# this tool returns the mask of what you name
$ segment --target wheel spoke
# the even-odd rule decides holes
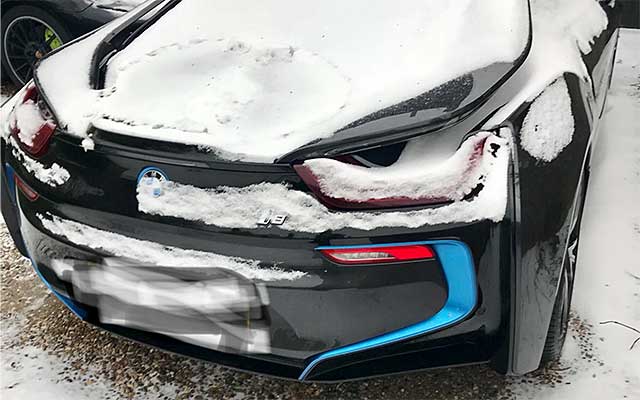
[[[12,45],[18,45],[14,42],[19,42],[22,46],[21,45],[22,48],[26,47],[26,42],[24,38],[22,37],[20,32],[18,32],[14,31],[10,33],[9,37],[11,40],[7,42]]]
[[[31,64],[29,63],[21,63],[18,67],[14,67],[14,70],[16,73],[26,67],[29,68],[31,67]]]

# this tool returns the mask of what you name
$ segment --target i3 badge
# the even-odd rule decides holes
[[[270,225],[279,226],[277,225],[282,225],[285,221],[287,217],[286,215],[278,214],[273,214],[271,210],[269,210],[262,213],[257,223],[259,225],[265,226]]]

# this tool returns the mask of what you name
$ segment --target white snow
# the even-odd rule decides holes
[[[116,26],[129,20],[137,15],[138,11],[134,10],[112,21],[81,40],[60,50],[55,54],[41,61],[37,73],[41,86],[46,95],[57,118],[58,125],[81,137],[85,136],[95,112],[96,102],[103,92],[90,89],[89,74],[92,56],[97,46]],[[64,79],[59,78],[64,74]]]
[[[328,209],[311,195],[297,190],[293,190],[282,184],[262,183],[242,188],[222,187],[205,189],[170,181],[162,182],[162,195],[156,197],[143,190],[138,189],[139,210],[146,213],[198,221],[217,226],[235,228],[256,228],[261,215],[268,209],[274,214],[288,216],[281,229],[303,232],[320,232],[345,228],[354,228],[364,230],[370,230],[381,227],[415,227],[455,222],[469,222],[487,219],[495,221],[501,221],[506,210],[508,165],[510,154],[509,143],[511,132],[504,128],[500,137],[493,135],[487,136],[483,156],[492,160],[493,164],[484,181],[484,187],[476,197],[469,201],[457,201],[441,207],[411,211],[369,212],[335,212]],[[499,146],[492,156],[492,143]]]
[[[14,120],[9,122],[18,129],[18,138],[25,144],[29,146],[33,145],[33,139],[43,125],[48,122],[42,116],[36,103],[31,100],[26,100],[28,101],[16,105],[13,116]]]
[[[115,391],[105,379],[91,380],[87,383],[71,382],[64,379],[64,374],[72,366],[57,356],[47,354],[40,349],[33,346],[18,348],[11,348],[3,350],[2,357],[3,366],[1,379],[2,397],[5,400],[71,399],[75,400],[86,399],[107,399],[114,395]],[[89,366],[89,371],[95,373]]]
[[[54,163],[49,167],[44,166],[43,164],[33,159],[23,152],[13,137],[10,137],[8,141],[12,148],[11,150],[14,157],[21,162],[25,169],[40,181],[53,187],[54,187],[64,184],[70,177],[70,173],[63,167],[56,163]]]
[[[512,79],[525,79],[529,82],[504,106],[485,123],[484,128],[488,129],[503,122],[524,103],[537,97],[546,87],[565,73],[572,73],[585,80],[589,80],[588,72],[581,56],[591,51],[591,43],[607,27],[608,21],[606,14],[597,0],[530,0],[533,33],[530,52],[525,62]]]
[[[74,135],[85,136],[89,124],[119,132],[160,139],[210,146],[232,158],[253,161],[271,160],[312,140],[330,135],[351,122],[378,110],[419,95],[451,79],[496,62],[511,62],[523,52],[528,32],[527,3],[522,0],[459,0],[454,2],[411,0],[400,7],[385,0],[347,2],[332,0],[312,4],[291,0],[273,0],[264,2],[194,0],[182,2],[109,62],[106,90],[99,92],[87,88],[87,73],[92,50],[108,29],[103,30],[45,60],[37,71],[42,86],[54,105],[58,116]],[[66,80],[59,79],[61,69],[66,71]]]
[[[345,199],[357,202],[363,202],[368,200],[403,197],[414,199],[429,199],[460,200],[479,184],[482,176],[489,174],[495,159],[485,151],[485,140],[493,134],[489,132],[480,132],[466,140],[454,155],[440,163],[433,165],[428,165],[430,145],[419,140],[412,141],[404,151],[398,161],[388,167],[369,168],[348,164],[332,159],[312,159],[304,162],[304,166],[308,168],[319,181],[320,188],[324,195],[334,198]]]
[[[566,369],[562,378],[570,383],[552,387],[524,382],[514,385],[513,389],[518,399],[564,400],[569,399],[640,399],[640,342],[630,351],[632,344],[640,334],[618,325],[600,323],[612,320],[640,329],[640,265],[637,256],[640,251],[640,171],[640,53],[640,30],[622,30],[619,43],[612,85],[595,147],[580,239],[573,302],[573,312],[579,319],[579,325],[586,326],[588,333],[586,337],[573,330],[570,334],[559,369]]]
[[[95,148],[95,142],[90,137],[84,138],[81,143],[81,145],[83,148],[85,152],[96,149]]]
[[[5,93],[2,93],[3,98],[3,102],[0,108],[0,135],[3,139],[7,140],[11,134],[11,126],[12,119],[11,115],[15,105],[17,103],[18,99],[22,99],[26,86],[20,90],[12,96],[6,96]]]
[[[574,119],[571,108],[571,101],[565,80],[561,77],[545,89],[533,102],[524,120],[520,135],[521,144],[524,150],[537,159],[549,162],[555,159],[572,140],[574,131]]]
[[[260,267],[258,261],[236,257],[229,257],[213,253],[166,246],[153,242],[137,239],[98,229],[76,222],[50,215],[46,217],[39,215],[45,229],[52,233],[63,237],[75,244],[112,254],[113,256],[142,261],[151,264],[169,267],[219,267],[234,271],[248,278],[263,281],[296,280],[307,274],[296,270],[286,271],[276,267],[268,268]]]

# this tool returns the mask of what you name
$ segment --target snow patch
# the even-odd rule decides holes
[[[78,245],[109,253],[117,257],[123,257],[165,267],[207,267],[214,266],[234,271],[249,279],[268,281],[296,280],[306,275],[304,272],[292,270],[288,271],[274,267],[270,268],[261,268],[258,261],[236,257],[229,257],[212,253],[166,246],[158,243],[137,239],[91,227],[80,223],[64,219],[51,215],[47,219],[43,215],[38,215],[45,229],[56,235],[61,236]]]
[[[270,153],[259,161],[272,161],[281,149],[284,139],[296,148],[315,138],[312,130],[296,134],[294,143],[288,135],[301,126],[311,127],[331,118],[345,106],[351,90],[349,82],[335,67],[322,58],[307,51],[286,46],[270,46],[260,47],[236,40],[209,42],[204,40],[196,44],[177,44],[146,53],[141,59],[123,61],[123,66],[116,61],[112,62],[107,82],[109,94],[98,99],[98,107],[103,116],[92,122],[98,128],[170,141],[180,136],[182,142],[193,144],[216,144],[238,158],[258,140],[261,144],[261,151]]]
[[[272,214],[287,215],[286,222],[278,228],[301,232],[320,232],[350,228],[365,230],[372,230],[381,227],[415,227],[456,222],[469,222],[487,219],[498,222],[504,217],[507,199],[507,177],[510,152],[509,146],[510,130],[503,129],[500,137],[493,135],[486,137],[486,152],[495,149],[491,170],[484,179],[484,186],[478,195],[471,200],[458,201],[440,207],[409,211],[373,212],[336,212],[328,209],[312,196],[306,193],[292,189],[283,184],[263,183],[242,188],[220,187],[213,189],[205,189],[168,181],[162,182],[162,195],[157,197],[139,187],[137,198],[140,211],[151,214],[181,218],[229,228],[257,228],[260,217],[266,210],[271,210]],[[496,149],[491,144],[498,145]]]
[[[40,400],[44,398],[55,399],[72,399],[79,400],[102,399],[113,398],[117,393],[108,381],[100,379],[91,379],[80,382],[65,378],[66,372],[74,365],[56,356],[52,355],[33,346],[9,347],[2,351],[2,399]],[[87,375],[97,375],[97,371],[88,368]]]
[[[548,162],[553,161],[572,140],[574,131],[574,119],[571,108],[571,101],[568,89],[564,78],[560,78],[545,89],[533,102],[524,120],[521,132],[521,146],[534,158]]]
[[[47,120],[43,119],[37,104],[32,100],[28,100],[23,103],[17,105],[14,110],[13,119],[11,122],[17,129],[18,136],[21,141],[28,146],[33,146],[33,138],[35,137],[42,126],[47,123]]]
[[[503,122],[519,108],[523,103],[534,100],[547,86],[566,73],[571,73],[585,80],[590,80],[589,75],[581,54],[588,54],[591,50],[592,43],[606,28],[608,24],[608,17],[597,0],[530,0],[533,35],[530,52],[524,64],[517,72],[513,79],[522,78],[529,82],[504,106],[490,119],[485,123],[484,128],[488,129]]]
[[[5,98],[5,94],[2,92],[3,99],[3,103],[0,109],[0,135],[3,139],[7,140],[11,134],[12,116],[12,112],[18,100],[23,98],[24,93],[26,86],[9,98]]]
[[[481,132],[467,139],[456,153],[443,162],[427,167],[424,161],[428,156],[429,146],[423,146],[419,140],[410,142],[398,161],[391,166],[371,168],[348,164],[332,159],[314,159],[306,161],[303,165],[308,168],[318,180],[322,193],[329,197],[359,202],[363,202],[373,199],[403,198],[416,199],[431,199],[445,201],[461,200],[473,190],[480,182],[482,177],[489,173],[495,158],[490,153],[490,144],[485,143],[486,139],[493,135],[489,132]]]
[[[43,59],[36,70],[42,92],[45,93],[57,118],[58,126],[80,137],[86,137],[91,121],[96,115],[97,100],[104,93],[92,89],[89,84],[89,77],[91,62],[94,51],[100,42],[117,26],[124,23],[137,15],[137,11],[132,11],[116,19],[76,42],[62,48],[52,55]],[[60,79],[61,74],[64,74],[65,79]]]
[[[96,149],[95,148],[95,144],[94,141],[90,138],[86,138],[82,140],[81,145],[83,148],[85,152]]]
[[[70,173],[63,167],[56,163],[53,163],[50,167],[46,167],[39,162],[31,158],[21,150],[18,144],[13,137],[9,137],[9,142],[12,147],[12,153],[15,158],[22,163],[23,167],[40,181],[53,187],[54,187],[64,184],[70,177]]]

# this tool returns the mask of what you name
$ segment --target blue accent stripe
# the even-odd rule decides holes
[[[401,329],[349,345],[331,350],[316,356],[307,366],[298,379],[303,381],[318,364],[329,359],[390,344],[396,342],[416,337],[454,324],[463,320],[474,310],[477,300],[477,284],[472,254],[468,247],[462,242],[454,240],[437,240],[433,241],[412,242],[372,245],[336,246],[326,246],[318,247],[317,250],[328,249],[344,249],[348,248],[401,246],[414,245],[429,245],[434,249],[438,256],[442,266],[448,286],[448,297],[442,309],[429,319]]]
[[[78,317],[84,320],[87,315],[87,311],[80,307],[76,302],[69,298],[61,294],[54,289],[44,277],[37,268],[37,264],[33,258],[29,257],[31,261],[33,267],[35,271],[38,276],[49,290],[65,305]]]
[[[84,320],[88,314],[86,310],[79,306],[78,303],[56,291],[49,283],[40,272],[35,261],[29,253],[29,258],[32,264],[34,270],[38,276],[49,290],[78,317]],[[15,182],[14,178],[15,172],[13,168],[7,163],[5,163],[5,171],[12,200],[16,206],[18,206],[18,222],[21,218],[21,211],[19,206],[17,204]]]
[[[16,204],[16,200],[15,181],[14,177],[15,173],[14,169],[7,163],[5,163],[5,168],[8,188],[9,190],[10,197],[14,205]]]

